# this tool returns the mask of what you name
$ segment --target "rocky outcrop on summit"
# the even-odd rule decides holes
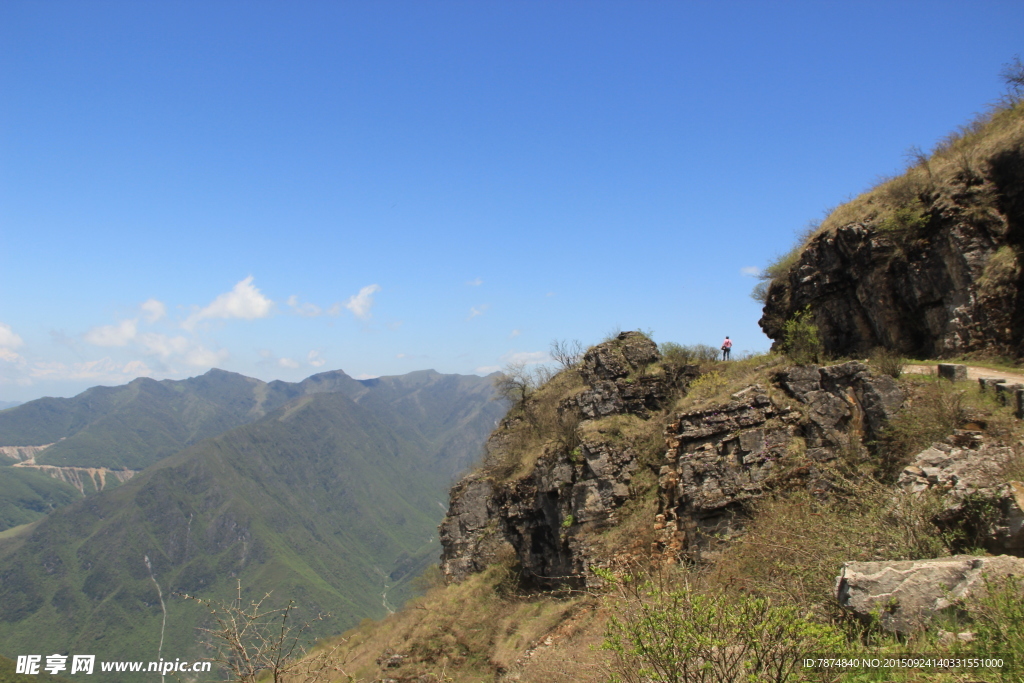
[[[460,581],[506,554],[515,554],[525,580],[539,585],[584,583],[590,554],[581,532],[615,523],[614,511],[628,499],[631,478],[639,466],[637,456],[628,445],[608,443],[597,437],[581,438],[577,446],[567,450],[563,444],[547,447],[526,477],[499,482],[478,472],[464,479],[452,489],[448,516],[439,528],[443,548],[441,570],[448,581]],[[559,415],[590,419],[619,414],[634,414],[646,419],[668,396],[664,376],[645,376],[646,368],[660,358],[656,345],[641,333],[627,332],[586,352],[578,371],[587,387],[558,406]],[[509,418],[489,441],[489,452],[501,447],[502,438],[517,418]]]
[[[811,462],[825,462],[835,457],[837,450],[848,446],[850,439],[877,432],[903,403],[903,393],[889,376],[874,376],[865,365],[853,362],[829,367],[794,367],[778,373],[775,380],[786,395],[807,407],[802,411],[760,385],[754,385],[732,395],[734,400],[694,412],[681,414],[668,426],[665,464],[660,468],[661,510],[656,527],[662,547],[673,554],[698,550],[706,537],[733,533],[736,516],[745,502],[764,493],[779,460],[793,447],[795,437],[802,437]],[[808,471],[808,484],[813,488],[824,484]]]
[[[588,388],[570,401],[569,406],[575,406],[584,418],[593,419],[616,414],[631,413],[646,418],[651,410],[655,410],[662,406],[672,388],[664,375],[654,377],[645,375],[645,369],[660,358],[656,344],[643,334],[635,332],[620,333],[612,342],[599,345],[591,349],[584,355],[579,372]],[[676,383],[686,383],[698,375],[698,366],[683,366],[675,379]]]
[[[676,415],[665,431],[666,449],[660,459],[649,451],[645,461],[632,441],[616,435],[616,420],[633,420],[636,425],[652,418],[661,398],[645,404],[630,403],[628,391],[658,353],[650,340],[629,333],[589,351],[580,371],[587,387],[560,404],[559,411],[577,411],[590,418],[583,406],[608,406],[579,433],[579,444],[569,450],[564,443],[548,445],[529,471],[518,478],[486,475],[487,468],[464,479],[452,489],[449,513],[441,526],[442,570],[448,582],[460,581],[499,558],[517,558],[524,580],[535,585],[587,584],[590,566],[608,559],[596,556],[589,542],[591,532],[616,524],[619,509],[630,497],[634,477],[648,467],[658,473],[659,511],[654,526],[654,549],[671,559],[699,553],[707,537],[733,533],[743,503],[768,491],[779,462],[790,449],[806,447],[812,463],[830,461],[855,436],[874,435],[903,402],[903,395],[892,378],[875,376],[861,363],[793,368],[778,372],[771,386],[754,384],[733,394],[727,402]],[[644,376],[652,388],[647,398],[669,395],[664,372]],[[518,418],[509,418],[491,437],[490,449],[498,449]],[[809,487],[825,486],[811,467],[805,475]],[[629,358],[622,346],[652,351]],[[613,399],[603,403],[592,398],[599,394]]]
[[[784,337],[784,323],[809,305],[826,351],[839,356],[861,355],[879,346],[922,357],[945,357],[981,351],[1012,357],[1024,356],[1024,272],[1019,259],[1024,247],[1024,146],[1019,138],[986,157],[981,154],[940,181],[921,180],[902,204],[904,226],[898,219],[880,220],[871,213],[873,195],[866,200],[863,219],[828,229],[807,242],[795,264],[770,284],[760,326],[777,343]],[[912,177],[894,180],[909,188]]]

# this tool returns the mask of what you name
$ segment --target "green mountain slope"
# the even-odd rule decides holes
[[[385,408],[434,445],[435,454],[450,464],[448,475],[452,476],[470,463],[491,425],[467,431],[479,407],[491,399],[491,380],[474,376],[441,375],[432,370],[360,382],[339,371],[324,372],[297,383],[275,381],[270,383],[215,369],[197,377],[179,381],[139,378],[121,387],[95,387],[69,399],[43,398],[0,413],[0,447],[52,445],[35,455],[35,464],[43,466],[140,470],[199,441],[256,420],[298,397],[326,393],[341,393],[371,408]],[[26,496],[23,469],[0,468],[0,530],[38,518],[40,510],[48,510],[70,501],[49,495],[44,504],[38,497]],[[72,479],[85,495],[96,492],[100,479],[78,471]],[[103,480],[109,488],[120,484],[117,476],[106,476]],[[0,456],[0,464],[13,464],[17,458]],[[488,409],[497,414],[501,408],[494,406]]]
[[[439,555],[436,528],[455,461],[477,453],[482,440],[469,449],[452,446],[465,440],[461,433],[487,433],[503,407],[481,398],[486,379],[470,378],[468,392],[434,373],[416,386],[424,393],[416,401],[404,401],[399,378],[378,382],[396,389],[392,395],[362,384],[348,385],[360,402],[340,393],[303,395],[259,420],[198,444],[154,465],[120,487],[90,497],[55,512],[24,532],[0,539],[0,642],[6,655],[47,651],[94,654],[112,659],[156,658],[163,616],[157,587],[159,583],[168,612],[163,657],[198,657],[201,652],[195,628],[205,616],[196,604],[175,596],[178,591],[229,599],[240,579],[249,598],[273,590],[273,600],[297,599],[302,618],[329,611],[334,617],[321,625],[324,633],[338,632],[368,616],[379,616],[408,596],[408,579]],[[442,428],[428,424],[438,416],[423,407],[432,394],[450,399],[440,413],[461,418]],[[420,414],[420,422],[402,417],[407,414]]]
[[[0,531],[32,522],[54,510],[78,499],[82,496],[73,486],[44,474],[24,468],[0,467]]]

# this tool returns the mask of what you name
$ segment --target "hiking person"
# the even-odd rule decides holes
[[[721,348],[723,355],[723,361],[729,360],[730,356],[730,352],[733,344],[729,337],[730,336],[726,336]]]

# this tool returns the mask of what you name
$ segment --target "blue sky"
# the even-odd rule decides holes
[[[728,333],[739,350],[765,350],[749,273],[788,249],[808,221],[902,167],[909,146],[928,148],[1002,94],[1001,66],[1024,51],[1024,2],[135,2],[47,2],[7,0],[0,11],[0,401],[71,395],[91,385],[123,383],[138,375],[181,378],[219,367],[262,378],[294,380],[332,368],[360,377],[434,368],[441,372],[486,373],[512,360],[542,361],[553,338],[595,343],[615,328],[652,330],[657,341],[716,344]]]

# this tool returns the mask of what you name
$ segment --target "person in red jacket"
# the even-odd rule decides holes
[[[728,336],[726,336],[721,348],[723,355],[723,360],[729,360],[730,356],[730,352],[732,347],[732,342]]]

